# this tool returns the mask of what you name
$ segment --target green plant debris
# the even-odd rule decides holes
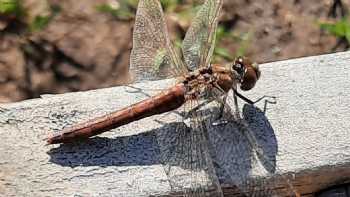
[[[217,29],[216,38],[216,42],[217,44],[214,50],[214,57],[213,57],[215,61],[220,61],[223,59],[227,61],[233,61],[235,57],[240,56],[244,56],[250,45],[251,38],[253,34],[252,31],[247,32],[238,34],[227,29],[222,25],[219,25]],[[234,55],[227,49],[219,46],[223,43],[227,43],[238,44],[239,46],[236,51]]]
[[[21,7],[20,0],[0,0],[0,14],[8,15],[12,15],[19,16],[23,14],[23,8]]]
[[[115,17],[120,20],[129,20],[133,18],[134,18],[135,12],[138,2],[138,0],[119,0],[121,1],[116,1],[112,3],[105,4],[101,4],[96,7],[97,11],[101,12],[102,13],[106,13],[111,15]]]
[[[239,46],[239,47],[236,52],[235,57],[242,56],[244,56],[250,45],[251,39],[253,34],[252,31],[248,31],[250,32],[245,33],[240,37]]]
[[[236,56],[245,54],[250,45],[251,37],[253,35],[252,32],[238,34],[230,30],[225,28],[223,25],[219,25],[217,29],[216,38],[216,43],[217,45],[214,50],[213,57],[214,61],[220,61],[224,60],[228,61],[232,61]],[[182,0],[160,0],[165,13],[168,14],[170,13],[174,15],[173,20],[176,20],[176,23],[182,27],[188,27],[203,3],[203,1],[197,0],[186,2]],[[100,4],[96,8],[98,12],[109,14],[115,17],[120,20],[129,20],[134,18],[138,4],[138,0],[116,0],[111,3]],[[164,54],[161,50],[156,58],[154,69],[157,70],[161,69]],[[234,54],[227,49],[222,47],[223,43],[228,44],[238,44],[239,46]],[[180,34],[176,34],[174,44],[177,51],[181,51],[181,46],[182,40]]]
[[[45,28],[50,22],[61,10],[61,9],[58,5],[54,5],[50,7],[50,14],[48,15],[39,15],[35,16],[34,20],[28,25],[29,27],[30,32],[36,32],[41,30]]]
[[[178,6],[179,4],[183,3],[183,0],[160,0],[161,3],[163,8],[166,12],[174,12]]]
[[[26,30],[30,31],[28,32],[33,32],[41,30],[46,27],[53,18],[55,16],[61,11],[61,8],[57,5],[53,5],[47,8],[51,10],[49,10],[49,14],[39,14],[32,19],[31,20],[25,19],[27,18],[30,11],[25,8],[21,6],[22,0],[0,0],[0,15],[3,15],[12,17],[26,26]]]
[[[216,47],[214,51],[214,56],[219,56],[225,59],[230,61],[233,60],[234,56],[233,58],[232,55],[226,48],[218,47]],[[215,57],[213,58],[217,59],[219,58]]]
[[[51,19],[51,16],[43,16],[37,15],[39,16],[35,16],[34,20],[32,22],[29,26],[30,31],[33,32],[39,31],[45,28],[49,23]]]
[[[347,16],[335,22],[320,22],[319,25],[320,28],[339,38],[346,38],[347,42],[350,42],[350,24],[349,17]]]

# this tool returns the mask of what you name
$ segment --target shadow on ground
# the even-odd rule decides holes
[[[62,144],[48,152],[51,162],[63,166],[75,167],[80,166],[142,166],[157,165],[163,162],[164,151],[171,161],[172,165],[191,168],[186,162],[193,162],[193,158],[190,158],[189,151],[197,151],[198,156],[198,160],[205,157],[205,153],[201,155],[195,145],[189,143],[194,143],[196,139],[191,139],[196,135],[192,135],[190,129],[181,129],[180,133],[178,128],[184,128],[184,123],[175,122],[170,124],[164,124],[160,129],[154,130],[136,135],[113,138],[96,137],[72,144]],[[208,132],[210,154],[212,156],[217,173],[220,179],[233,180],[233,181],[243,179],[249,176],[251,171],[257,166],[253,156],[254,150],[247,139],[245,132],[250,132],[256,141],[263,155],[259,155],[260,162],[268,172],[275,172],[276,156],[278,151],[277,142],[273,128],[264,114],[259,108],[251,105],[245,105],[242,112],[244,125],[236,121],[232,121],[227,124],[218,126],[213,126],[210,122],[210,117],[205,119]],[[200,147],[202,152],[208,149]],[[156,140],[162,139],[161,144]]]

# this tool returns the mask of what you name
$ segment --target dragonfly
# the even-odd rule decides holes
[[[208,127],[225,125],[231,119],[240,119],[237,99],[240,98],[251,105],[255,103],[238,92],[238,87],[244,91],[252,89],[260,77],[261,73],[257,64],[251,62],[247,57],[237,57],[233,62],[223,65],[210,63],[214,51],[216,31],[223,0],[207,0],[202,4],[186,34],[182,44],[181,51],[174,48],[169,36],[160,0],[140,0],[137,9],[133,34],[133,47],[130,58],[130,70],[135,81],[164,79],[170,77],[178,77],[177,84],[149,98],[106,115],[64,129],[60,132],[47,138],[47,144],[68,143],[91,137],[132,122],[148,117],[169,112],[183,108],[182,120],[184,123],[176,127],[175,131],[168,135],[157,135],[157,140],[160,145],[172,144],[171,148],[160,148],[160,158],[171,186],[171,193],[181,193],[185,196],[223,196],[223,192],[211,157],[208,131]],[[214,118],[210,126],[206,124],[203,107],[213,103],[217,106],[218,116]],[[251,192],[247,183],[248,179],[243,177],[235,184],[248,196],[259,196]],[[226,102],[230,97],[231,91],[235,108],[233,111]],[[255,140],[250,140],[253,147]]]

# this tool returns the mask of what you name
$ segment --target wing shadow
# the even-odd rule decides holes
[[[276,170],[276,158],[278,151],[278,144],[276,136],[272,126],[265,115],[265,112],[254,106],[245,104],[243,108],[243,115],[244,119],[248,124],[251,131],[257,141],[257,145],[261,148],[262,152],[258,156],[264,167],[269,173],[274,173]]]
[[[246,104],[243,108],[243,117],[241,121],[232,121],[227,124],[219,126],[211,126],[210,139],[212,146],[212,156],[216,162],[217,170],[220,180],[230,180],[229,184],[240,185],[245,185],[244,181],[247,181],[251,178],[252,172],[260,171],[262,170],[268,173],[274,173],[276,169],[276,157],[278,150],[278,143],[272,127],[263,111],[254,106]],[[246,134],[243,132],[249,132],[255,140],[256,144],[259,148],[261,155],[257,154],[257,157],[253,157],[256,151],[254,147],[251,147]],[[240,125],[242,120],[244,122],[244,126]],[[260,168],[258,169],[257,161],[260,165]]]

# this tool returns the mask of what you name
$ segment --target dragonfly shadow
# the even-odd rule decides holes
[[[251,133],[256,140],[256,142],[259,147],[254,147],[257,149],[255,151],[262,151],[257,154],[265,169],[270,173],[274,173],[276,170],[276,156],[278,152],[278,144],[276,136],[272,126],[265,115],[266,108],[263,112],[257,107],[250,105],[245,105],[243,108],[243,113],[244,119],[247,123],[251,132]]]
[[[130,136],[126,136],[114,138],[98,137],[91,138],[83,141],[70,144],[62,144],[56,148],[52,148],[48,153],[50,156],[50,161],[59,165],[72,167],[83,166],[100,166],[104,167],[109,166],[134,166],[151,165],[158,164],[158,154],[159,150],[155,136],[154,131],[148,132]]]
[[[176,149],[185,147],[180,147],[182,143],[180,142],[175,142],[179,136],[173,131],[179,128],[186,134],[189,131],[182,122],[173,122],[175,123],[164,124],[161,128],[130,136],[125,136],[113,138],[101,137],[96,137],[69,144],[61,144],[47,152],[50,157],[50,162],[63,166],[75,167],[80,166],[100,166],[104,167],[109,166],[136,166],[159,165],[163,159],[164,161],[165,154],[169,154],[168,157],[172,159],[172,155]],[[186,162],[179,158],[174,158],[173,162],[184,168],[187,165],[180,165]]]
[[[160,158],[165,155],[160,153],[161,149],[164,153],[167,149],[167,153],[171,154],[178,144],[173,141],[177,137],[175,130],[179,128],[185,128],[182,122],[166,123],[160,128],[130,136],[122,136],[114,138],[100,137],[95,137],[69,144],[61,144],[57,147],[51,149],[47,153],[50,157],[50,161],[59,165],[72,167],[83,166],[100,166],[104,167],[109,166],[139,166],[156,165],[160,164],[163,158]]]
[[[218,166],[218,172],[220,179],[228,180],[232,181],[234,185],[242,185],[251,178],[252,175],[263,176],[267,174],[274,173],[276,169],[276,156],[278,151],[277,140],[272,127],[263,111],[256,107],[255,106],[246,104],[244,105],[242,114],[243,118],[239,120],[232,121],[225,125],[216,127],[212,127],[210,134],[210,139],[213,146],[213,156]]]
[[[186,161],[188,154],[193,154],[190,149],[195,147],[190,143],[195,143],[194,135],[190,135],[191,130],[185,126],[183,122],[176,122],[172,123],[165,123],[161,128],[130,136],[123,136],[114,138],[96,137],[84,141],[71,144],[62,144],[57,147],[51,149],[48,153],[50,157],[50,161],[59,165],[72,167],[83,166],[148,166],[161,164],[166,157],[168,165],[174,166],[178,166],[184,169],[192,167],[194,161]],[[232,181],[237,185],[237,180],[240,181],[250,177],[251,173],[256,167],[256,162],[252,156],[254,151],[249,145],[247,138],[244,134],[246,128],[241,128],[237,121],[232,121],[222,126],[213,126],[211,118],[207,117],[204,121],[208,121],[207,125],[208,131],[210,155],[212,156],[221,183],[222,182]],[[264,154],[258,157],[264,168],[269,172],[274,172],[276,163],[277,143],[273,129],[262,111],[256,107],[249,105],[245,105],[243,109],[243,119],[246,123],[251,134],[253,134]],[[198,161],[195,161],[202,165],[204,170],[207,161]],[[206,114],[211,114],[213,109],[209,112],[203,112]],[[202,156],[198,153],[198,160]],[[179,136],[179,130],[183,133]]]

